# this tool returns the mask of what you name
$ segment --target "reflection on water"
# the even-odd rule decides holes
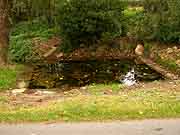
[[[122,80],[122,83],[128,86],[130,86],[135,85],[137,81],[136,82],[135,74],[135,70],[133,67],[125,76]]]

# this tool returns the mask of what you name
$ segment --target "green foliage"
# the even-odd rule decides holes
[[[32,21],[26,22],[17,23],[19,24],[15,25],[11,32],[10,39],[10,59],[15,62],[31,62],[35,60],[36,59],[35,55],[32,50],[32,42],[33,38],[38,38],[42,40],[46,40],[55,34],[57,29],[55,28],[49,28],[48,24],[47,23],[36,20]]]
[[[57,23],[58,9],[61,8],[62,3],[66,0],[12,0],[11,17],[11,23],[14,24],[19,23],[17,22],[28,21],[33,20],[38,18],[45,21],[50,25],[53,25]]]
[[[84,44],[87,45],[92,44],[105,36],[107,39],[107,34],[109,38],[110,37],[120,36],[122,34],[123,28],[122,22],[123,16],[122,12],[124,8],[124,4],[119,0],[71,0],[69,1],[67,0],[59,11],[59,15],[60,15],[59,19],[60,21],[59,23],[61,28],[61,32],[65,39],[64,50],[71,50],[80,46],[80,44]]]
[[[124,11],[125,17],[125,25],[127,35],[128,33],[134,36],[137,36],[137,31],[140,31],[138,30],[142,27],[140,27],[142,23],[141,23],[143,19],[143,14],[144,10],[143,7],[136,7],[134,8],[128,8]]]
[[[149,13],[158,13],[156,12],[160,13],[161,12],[162,13],[167,10],[168,6],[167,8],[167,0],[144,0],[144,3],[143,3],[145,11]]]
[[[180,1],[176,0],[145,0],[144,5],[144,12],[138,20],[136,20],[136,26],[135,24],[134,34],[137,35],[138,38],[150,40],[156,40],[165,42],[169,42],[180,43],[180,26],[179,28],[180,20]]]
[[[13,87],[14,86],[15,86],[17,76],[18,72],[22,69],[22,66],[18,65],[18,66],[7,68],[8,67],[4,68],[0,68],[0,91],[2,91],[4,89],[8,89]],[[0,97],[0,103],[2,99]]]
[[[141,7],[130,7],[124,10],[124,12],[125,16],[128,17],[129,20],[131,17],[135,17],[135,16],[143,11],[143,8]]]
[[[127,6],[136,7],[144,5],[143,4],[143,0],[121,0],[127,3],[129,5]]]
[[[55,1],[51,0],[29,0],[31,1],[27,0],[12,0],[13,4],[12,3],[12,8],[11,12],[13,21],[17,22],[22,21],[26,21],[31,19],[31,20],[35,17],[43,16],[47,18],[51,16],[49,15],[53,15],[52,14],[51,8],[54,3],[53,2]]]

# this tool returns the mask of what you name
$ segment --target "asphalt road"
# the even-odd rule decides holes
[[[63,123],[43,124],[44,123],[38,124],[18,124],[14,125],[0,124],[0,135],[180,135],[180,119],[174,119],[170,120],[152,120],[136,121],[132,121],[122,122],[118,121],[109,123],[93,123],[95,122],[87,123]]]

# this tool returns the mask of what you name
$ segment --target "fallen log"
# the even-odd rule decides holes
[[[58,48],[56,47],[52,47],[49,51],[44,54],[43,57],[47,58],[48,57],[52,55],[54,54],[52,53],[55,53]]]

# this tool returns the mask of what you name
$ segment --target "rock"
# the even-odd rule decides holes
[[[180,65],[180,60],[177,60],[176,63],[179,67]]]
[[[55,56],[58,58],[60,58],[64,56],[64,54],[62,53],[60,53]]]
[[[113,93],[114,92],[110,89],[108,89],[104,91],[104,94],[108,95],[112,95]]]
[[[49,91],[39,90],[37,91],[33,94],[38,95],[53,95],[57,93],[53,91]]]
[[[174,46],[173,49],[176,50],[178,49],[177,46]]]
[[[144,46],[142,44],[138,44],[135,50],[135,54],[139,56],[145,55],[144,54]]]
[[[22,88],[20,89],[16,89],[12,90],[13,95],[14,94],[18,94],[23,93],[26,91],[26,88]]]
[[[20,89],[27,88],[28,86],[28,82],[23,81],[19,81],[21,82],[18,82],[17,87]]]
[[[88,88],[85,86],[80,88],[82,90],[86,90]]]
[[[37,96],[42,95],[42,91],[39,90],[35,92],[35,93],[33,94]]]
[[[42,94],[52,95],[57,93],[56,92],[52,91],[42,91]]]
[[[168,48],[167,50],[167,54],[169,54],[173,53],[173,49],[172,48]]]

